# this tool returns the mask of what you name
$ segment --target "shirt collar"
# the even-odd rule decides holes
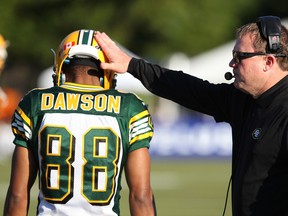
[[[265,92],[258,98],[257,97],[256,101],[261,107],[266,107],[270,105],[273,101],[279,97],[284,90],[288,88],[288,76],[286,76],[277,83]],[[287,93],[288,95],[288,92]]]
[[[77,91],[86,92],[97,91],[101,91],[106,90],[102,87],[100,86],[90,85],[78,84],[76,83],[66,82],[64,83],[59,87],[63,88]]]

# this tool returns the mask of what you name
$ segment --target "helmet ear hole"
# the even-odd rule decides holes
[[[115,78],[113,78],[111,86],[112,89],[115,89],[117,85],[117,79]]]
[[[65,74],[63,72],[62,74],[61,72],[60,77],[58,80],[58,75],[54,74],[52,74],[53,84],[54,86],[58,86],[63,84],[65,82],[66,78]]]
[[[58,86],[58,77],[55,73],[53,74],[52,75],[53,85],[56,86]]]
[[[66,80],[66,75],[63,73],[61,73],[60,78],[60,85],[64,83]]]
[[[104,77],[102,77],[104,76],[100,77],[100,83],[101,87],[105,88],[104,87]]]

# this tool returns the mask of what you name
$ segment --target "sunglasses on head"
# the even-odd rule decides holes
[[[241,61],[242,60],[247,58],[251,58],[252,57],[262,55],[266,55],[266,53],[260,52],[244,52],[236,51],[232,51],[233,59],[236,63],[240,63]]]

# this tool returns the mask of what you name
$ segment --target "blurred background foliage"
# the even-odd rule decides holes
[[[236,0],[232,1],[226,0],[179,0],[175,1],[167,0],[128,0],[124,1],[114,0],[103,1],[95,0],[10,0],[1,2],[0,14],[2,22],[0,22],[0,32],[10,43],[8,50],[8,59],[4,73],[0,84],[15,87],[24,92],[36,87],[37,77],[41,71],[53,64],[53,55],[50,49],[52,48],[56,50],[58,45],[65,36],[74,30],[86,28],[104,31],[114,39],[130,50],[142,57],[153,62],[158,63],[175,52],[183,52],[190,56],[192,56],[227,42],[234,39],[235,29],[246,22],[254,21],[258,16],[267,15],[276,15],[283,19],[287,14],[284,0],[273,2],[266,0]]]

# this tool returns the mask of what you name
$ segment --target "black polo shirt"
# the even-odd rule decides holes
[[[231,84],[213,84],[182,72],[165,69],[157,65],[151,64],[141,60],[133,58],[129,65],[128,71],[135,77],[139,79],[148,90],[157,95],[173,101],[193,110],[209,115],[213,116],[217,122],[226,122],[230,124],[232,128],[233,145],[232,160],[232,206],[233,216],[281,216],[288,215],[288,154],[287,150],[288,140],[288,78],[287,76],[263,94],[258,99],[254,99],[249,95],[238,90]]]

